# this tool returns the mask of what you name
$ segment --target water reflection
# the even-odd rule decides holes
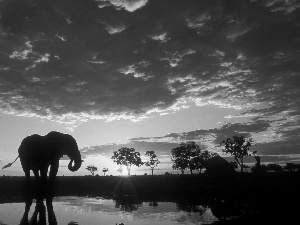
[[[119,196],[119,197],[115,199],[115,208],[120,209],[122,211],[128,212],[137,211],[139,207],[141,207],[143,203],[143,201],[135,197],[131,196]]]
[[[33,213],[30,219],[28,218],[30,209],[32,205],[33,199],[34,198],[28,198],[25,202],[25,210],[22,218],[20,222],[20,225],[32,225],[36,224],[45,225],[47,224],[46,215],[46,208],[44,204],[43,199],[39,199],[36,201],[36,205]],[[57,222],[52,203],[52,198],[47,198],[46,201],[47,210],[48,214],[48,221],[49,225],[57,225]]]
[[[89,198],[83,197],[63,197],[55,198],[53,207],[53,198],[46,198],[46,207],[43,200],[37,198],[35,207],[32,207],[33,198],[28,198],[25,202],[25,209],[19,225],[31,225],[35,224],[46,225],[48,220],[48,225],[66,224],[71,225],[99,223],[99,221],[106,221],[116,225],[116,222],[127,224],[161,224],[171,222],[175,222],[181,224],[197,224],[200,222],[204,224],[216,224],[231,220],[231,218],[235,218],[246,215],[250,215],[255,211],[249,205],[235,201],[213,198],[215,199],[185,198],[163,202],[165,201],[149,197],[127,196],[114,196],[113,199],[109,199],[100,197]],[[76,214],[78,217],[69,217],[73,221],[67,222],[66,218],[60,219],[63,223],[58,221],[55,214],[55,209],[60,218],[66,216],[61,214],[62,210],[66,214]],[[31,208],[35,209],[31,213],[29,219],[29,212]]]
[[[251,216],[254,211],[255,211],[248,202],[248,204],[247,204],[243,202],[240,202],[236,200],[235,201],[231,200],[214,198],[214,199],[209,200],[208,204],[211,209],[212,213],[221,221],[229,220],[234,217],[249,216]]]
[[[149,201],[149,206],[153,206],[151,207],[156,208],[158,206],[158,202],[154,201],[150,202]]]
[[[35,224],[44,225],[48,225],[46,224],[53,225],[58,225],[57,221],[53,206],[53,198],[46,198],[46,207],[42,198],[38,198],[36,201],[35,207],[33,211],[32,215],[29,219],[29,213],[34,199],[32,198],[27,198],[25,202],[25,208],[24,213],[20,221],[20,225],[37,225]],[[72,221],[67,224],[69,225],[78,225],[78,223],[74,221]],[[47,221],[47,216],[48,218],[48,224]]]
[[[223,221],[231,225],[232,220],[243,218],[254,218],[256,211],[255,205],[243,202],[216,198],[211,199],[191,198],[171,199],[147,197],[129,196],[115,196],[111,198],[93,197],[82,197],[73,196],[67,197],[46,198],[45,201],[28,198],[25,202],[25,210],[24,203],[20,203],[0,204],[0,216],[1,220],[0,224],[13,225],[18,224],[22,225],[39,224],[44,225],[48,224],[51,225],[64,224],[73,225],[84,224],[88,225],[101,224],[118,224],[122,223],[126,225],[143,224],[168,224],[172,223],[183,224],[223,224]],[[10,211],[14,211],[16,215],[20,215],[17,222],[12,214],[10,219]]]
[[[111,198],[93,197],[81,197],[74,196],[66,197],[46,198],[44,201],[31,198],[26,200],[24,210],[24,202],[20,203],[0,204],[0,216],[1,220],[0,224],[14,225],[47,224],[51,225],[64,224],[74,225],[83,224],[89,225],[100,224],[118,224],[122,223],[126,225],[143,224],[171,224],[175,223],[180,224],[220,224],[227,223],[240,218],[252,218],[252,222],[257,209],[253,204],[237,201],[216,198],[210,199],[192,198],[170,199],[149,197],[127,196],[115,196]],[[14,215],[10,214],[14,211]]]
[[[19,225],[48,225],[46,224],[52,225],[56,225],[58,224],[53,205],[54,194],[52,185],[50,185],[43,187],[41,183],[38,183],[32,186],[29,182],[25,187],[24,191],[23,196],[25,200],[25,207],[23,215],[20,220]],[[73,225],[79,223],[72,221],[67,224]],[[32,205],[35,200],[35,206]],[[46,202],[46,207],[45,205]]]
[[[185,211],[189,213],[193,212],[194,213],[200,213],[198,214],[203,215],[208,207],[202,203],[193,201],[186,200],[182,200],[177,202],[176,203],[178,211]]]
[[[18,224],[23,225],[37,224],[44,225],[48,224],[51,225],[63,224],[74,225],[83,224],[87,225],[102,224],[112,224],[137,225],[156,225],[171,224],[175,223],[180,224],[209,224],[218,219],[211,213],[209,208],[200,205],[196,202],[194,203],[181,201],[177,202],[167,201],[163,201],[160,199],[144,198],[140,198],[136,196],[118,196],[110,199],[99,197],[88,198],[86,197],[58,197],[44,201],[32,199],[26,199],[24,211],[24,203],[8,204],[0,205],[0,216],[1,218],[14,208],[18,207],[22,208],[21,212],[23,211],[20,223],[15,223],[13,218],[5,218],[4,222],[8,225]]]

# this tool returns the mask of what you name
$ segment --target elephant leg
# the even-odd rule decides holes
[[[47,177],[48,167],[46,167],[40,170],[40,176],[41,174],[40,178],[41,192],[42,198],[44,197],[46,193],[47,183]]]
[[[38,203],[36,203],[36,206],[34,211],[29,221],[29,224],[32,225],[30,224],[34,225],[37,225],[38,223],[38,216],[39,212]]]
[[[37,199],[41,198],[42,193],[41,189],[42,191],[41,186],[41,181],[39,173],[40,172],[36,169],[32,169],[34,176],[35,176],[36,196]]]
[[[59,166],[59,162],[58,161],[56,162],[51,164],[49,175],[49,184],[48,182],[49,196],[51,198],[53,198],[54,188],[54,184],[55,180],[58,170]]]
[[[33,198],[27,198],[25,202],[25,210],[22,218],[20,222],[20,225],[28,225],[28,214],[30,210],[33,200]]]
[[[39,182],[40,179],[39,172],[37,169],[34,169],[32,170],[35,177],[36,182]]]
[[[51,166],[49,174],[49,180],[51,184],[53,184],[57,174],[59,166],[59,161],[56,162],[51,164]]]
[[[39,222],[38,224],[42,225],[46,225],[46,208],[44,204],[43,199],[39,199],[41,200],[38,200],[36,205],[39,217]]]
[[[25,177],[24,189],[23,189],[25,197],[26,195],[26,199],[29,198],[29,200],[31,196],[31,192],[32,188],[31,190],[30,174],[30,170],[28,169],[24,169]]]
[[[26,183],[30,183],[30,171],[31,170],[28,169],[24,170]]]
[[[53,208],[52,200],[53,200],[52,198],[48,198],[47,200],[46,198],[46,203],[48,215],[48,219],[49,225],[57,225],[57,221]]]

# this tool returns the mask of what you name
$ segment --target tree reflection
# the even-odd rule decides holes
[[[143,201],[140,200],[136,198],[124,196],[123,196],[115,199],[115,208],[117,208],[121,210],[121,211],[130,212],[138,210],[138,208],[142,206]]]
[[[255,211],[253,207],[251,207],[251,204],[246,204],[242,202],[225,199],[221,199],[215,198],[216,199],[211,199],[208,204],[208,205],[211,209],[212,214],[215,216],[221,221],[227,220],[234,217],[238,217],[248,215],[252,215]]]
[[[158,202],[156,201],[151,201],[150,203],[149,201],[149,206],[153,206],[151,207],[156,208],[158,206]]]
[[[176,202],[177,210],[180,211],[184,211],[189,213],[190,214],[191,212],[196,213],[200,213],[198,214],[202,215],[206,212],[207,206],[203,204],[203,202],[191,200],[181,200],[183,201],[178,201]]]

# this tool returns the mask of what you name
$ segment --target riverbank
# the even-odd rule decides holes
[[[114,176],[77,176],[71,177],[65,176],[57,177],[54,191],[56,196],[75,195],[79,196],[116,195],[140,195],[163,196],[184,196],[188,195],[215,196],[230,198],[254,198],[266,197],[269,196],[274,197],[292,195],[298,195],[300,188],[300,173],[294,172],[284,172],[280,173],[269,173],[258,175],[251,173],[247,173],[243,174],[237,173],[236,176],[229,179],[225,177],[208,177],[204,174],[192,175],[167,175],[145,176],[132,176],[128,177]],[[25,182],[24,177],[0,177],[0,196],[22,196],[24,190]],[[32,176],[32,191],[34,188],[34,181]]]

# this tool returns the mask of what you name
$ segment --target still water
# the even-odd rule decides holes
[[[100,197],[91,198],[83,197],[75,197],[60,197],[54,198],[52,203],[53,207],[52,220],[49,224],[54,224],[65,225],[69,224],[92,225],[113,225],[123,223],[126,225],[152,225],[183,224],[189,225],[196,224],[209,224],[219,220],[213,215],[213,214],[210,208],[206,206],[195,205],[191,208],[174,202],[138,201],[127,201],[108,199]],[[25,210],[25,202],[21,203],[10,203],[0,204],[0,225],[19,225]],[[29,220],[35,213],[36,205],[34,201],[30,208],[28,216]],[[44,217],[49,221],[49,214],[45,213]],[[48,213],[52,210],[48,209]]]

